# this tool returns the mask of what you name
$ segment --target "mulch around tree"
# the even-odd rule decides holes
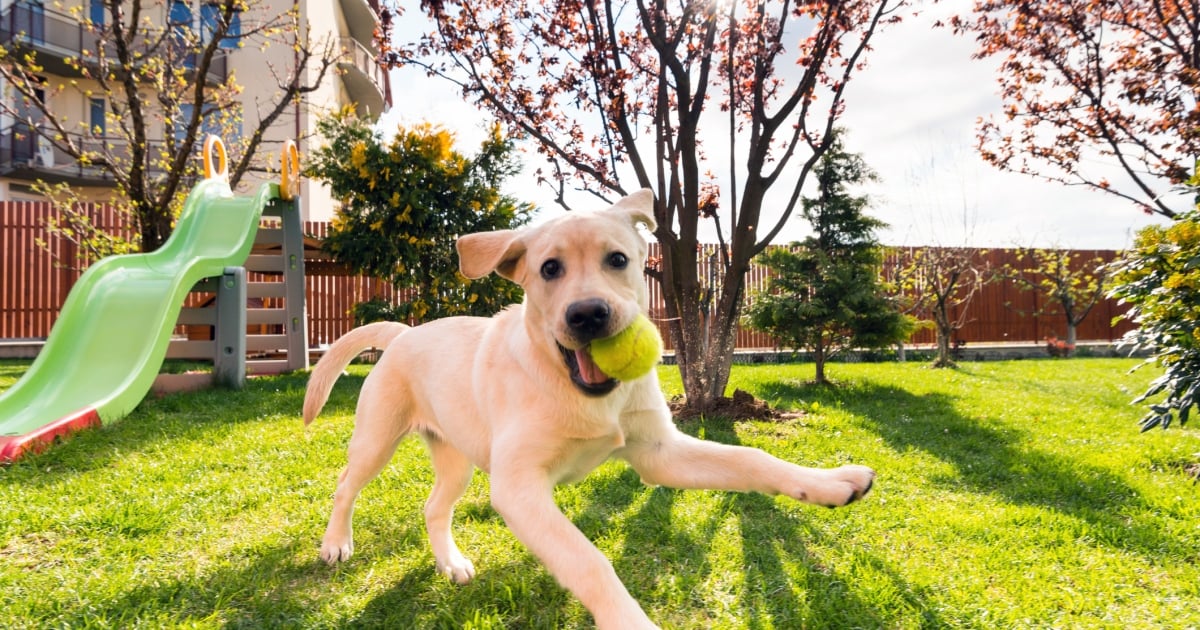
[[[681,421],[693,420],[702,417],[722,417],[734,420],[748,420],[781,421],[793,419],[801,416],[804,412],[786,411],[774,408],[744,390],[736,389],[732,396],[719,399],[706,410],[689,407],[683,397],[675,397],[669,401],[669,406],[674,417]]]

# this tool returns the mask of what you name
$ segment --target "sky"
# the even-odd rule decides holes
[[[975,129],[978,118],[1000,112],[993,61],[972,59],[974,41],[934,27],[928,14],[896,25],[876,35],[866,69],[853,78],[846,91],[846,110],[840,124],[847,129],[846,150],[860,154],[881,179],[861,190],[873,199],[869,213],[889,224],[879,232],[880,241],[889,245],[968,245],[982,247],[1055,247],[1085,249],[1122,249],[1130,246],[1137,229],[1166,219],[1148,216],[1126,201],[1098,191],[1048,182],[1023,174],[1003,172],[981,160],[975,149]],[[380,118],[380,129],[426,121],[454,130],[460,150],[471,155],[485,136],[487,116],[465,101],[454,86],[409,69],[392,70],[393,107]],[[538,187],[531,173],[541,164],[530,147],[525,160],[525,172],[511,180],[506,192],[540,206],[539,219],[561,213],[548,189]],[[802,217],[793,217],[776,242],[799,240],[810,233]],[[417,10],[405,13],[398,36],[423,30],[422,17]]]

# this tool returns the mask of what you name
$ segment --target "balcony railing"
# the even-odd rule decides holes
[[[378,0],[340,0],[340,4],[349,35],[360,42],[367,43],[373,41],[375,31],[380,23],[378,15]]]
[[[16,123],[0,131],[0,176],[30,180],[65,181],[82,185],[101,186],[113,186],[115,182],[109,170],[105,168],[105,160],[111,160],[127,171],[130,154],[128,143],[121,139],[79,134],[71,134],[76,145],[95,156],[90,164],[84,165],[60,149],[52,142],[40,136],[27,123]],[[146,166],[151,174],[165,173],[161,166],[152,161]],[[162,141],[153,142],[147,155],[159,155]]]
[[[109,48],[109,44],[87,25],[74,17],[49,10],[40,5],[17,1],[0,15],[0,45],[12,48],[21,48],[33,50],[39,53],[39,62],[50,72],[65,76],[77,76],[81,74],[77,66],[95,64],[100,46],[104,45],[109,59],[115,60],[115,52]],[[228,75],[228,60],[225,50],[218,50],[206,75],[207,83],[223,83]],[[181,66],[185,68],[195,68],[195,53],[181,55]]]
[[[343,55],[339,60],[339,66],[347,73],[342,77],[347,91],[360,107],[365,107],[369,116],[378,117],[382,112],[385,101],[384,89],[385,81],[383,68],[379,65],[375,55],[355,39],[346,37],[339,40]]]

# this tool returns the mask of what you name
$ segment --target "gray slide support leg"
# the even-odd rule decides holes
[[[247,284],[245,267],[227,267],[220,279],[216,302],[217,313],[216,336],[216,355],[214,359],[214,379],[217,384],[238,389],[244,387],[246,375]]]

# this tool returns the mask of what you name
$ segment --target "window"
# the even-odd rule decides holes
[[[102,0],[90,0],[89,5],[89,20],[96,26],[103,26],[105,23],[105,8]]]
[[[14,32],[23,33],[31,43],[44,43],[46,34],[45,17],[45,9],[42,0],[31,0],[26,3],[18,4],[11,9],[11,18],[7,14],[5,18],[13,20]]]
[[[212,3],[201,5],[200,20],[202,43],[209,42],[220,26],[222,19],[222,7]],[[221,40],[219,44],[220,48],[237,48],[240,35],[240,13],[236,12],[232,14],[225,36]]]
[[[40,122],[43,117],[43,110],[46,104],[46,93],[45,86],[47,82],[45,77],[36,75],[29,78],[34,87],[32,88],[33,96],[32,100],[16,94],[15,112],[18,119],[35,122]]]
[[[14,161],[27,163],[31,163],[40,147],[36,127],[40,127],[43,119],[42,109],[46,102],[46,92],[44,88],[36,87],[33,91],[36,104],[25,98],[18,96],[15,105],[15,120],[11,128],[13,132],[12,141],[12,157]],[[36,76],[30,79],[35,83],[45,85],[45,77]]]
[[[172,0],[168,18],[170,26],[177,37],[184,38],[191,32],[192,26],[192,15],[190,3],[182,0]]]
[[[102,138],[106,136],[106,101],[102,98],[91,98],[89,102],[90,118],[89,130],[93,136]]]
[[[168,25],[171,31],[171,38],[174,54],[182,56],[182,68],[195,69],[195,53],[191,50],[192,44],[191,40],[192,30],[192,14],[189,2],[178,0],[173,0],[170,5],[168,20]]]

